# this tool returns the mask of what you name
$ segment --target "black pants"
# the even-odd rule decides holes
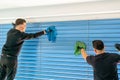
[[[0,64],[0,80],[14,80],[16,74],[17,68],[17,57],[7,56],[3,55],[2,57],[1,55]]]

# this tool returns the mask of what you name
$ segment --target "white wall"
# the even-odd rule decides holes
[[[9,23],[13,22],[16,18],[20,17],[25,18],[30,22],[42,22],[55,21],[59,21],[76,20],[83,20],[98,19],[115,18],[120,18],[120,0],[105,0],[103,1],[94,2],[84,3],[78,3],[62,5],[45,6],[30,7],[26,8],[18,8],[10,9],[0,10],[0,23]]]

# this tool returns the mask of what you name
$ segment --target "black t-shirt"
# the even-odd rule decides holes
[[[92,65],[92,66],[94,70],[94,80],[120,80],[118,79],[117,68],[117,63],[118,63],[120,59],[120,55],[112,53],[102,53],[104,54],[100,54],[95,56],[88,56],[86,59],[88,63],[88,64]]]
[[[24,43],[24,40],[33,39],[31,38],[36,38],[44,34],[44,31],[41,31],[36,33],[32,33],[28,34],[28,33],[21,32],[18,30],[14,29],[10,29],[7,34],[7,39],[5,44],[2,49],[2,54],[5,54],[13,56],[18,56],[19,53],[23,43]]]

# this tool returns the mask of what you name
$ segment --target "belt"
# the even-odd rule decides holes
[[[13,56],[5,54],[1,54],[1,56],[6,57],[15,57],[17,56]]]

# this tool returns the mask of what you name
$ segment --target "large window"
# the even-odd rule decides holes
[[[112,19],[108,20],[94,20],[74,21],[54,22],[34,23],[28,23],[26,32],[30,33],[34,33],[38,31],[41,31],[47,28],[48,26],[55,25],[57,29],[58,34],[56,43],[53,43],[49,42],[46,35],[44,35],[38,38],[30,40],[25,41],[25,42],[22,48],[19,58],[18,71],[16,76],[16,80],[93,80],[93,71],[91,66],[87,64],[84,60],[81,55],[79,56],[74,56],[74,45],[76,41],[84,41],[87,45],[87,50],[88,54],[92,55],[96,55],[95,54],[93,51],[92,44],[91,45],[92,40],[97,39],[103,40],[105,44],[107,53],[108,52],[118,53],[116,49],[115,51],[114,44],[116,43],[120,43],[120,19]],[[10,24],[1,24],[0,27],[0,50],[5,42],[6,36],[7,31],[13,26]],[[119,72],[119,68],[120,68],[118,64],[118,74]]]

